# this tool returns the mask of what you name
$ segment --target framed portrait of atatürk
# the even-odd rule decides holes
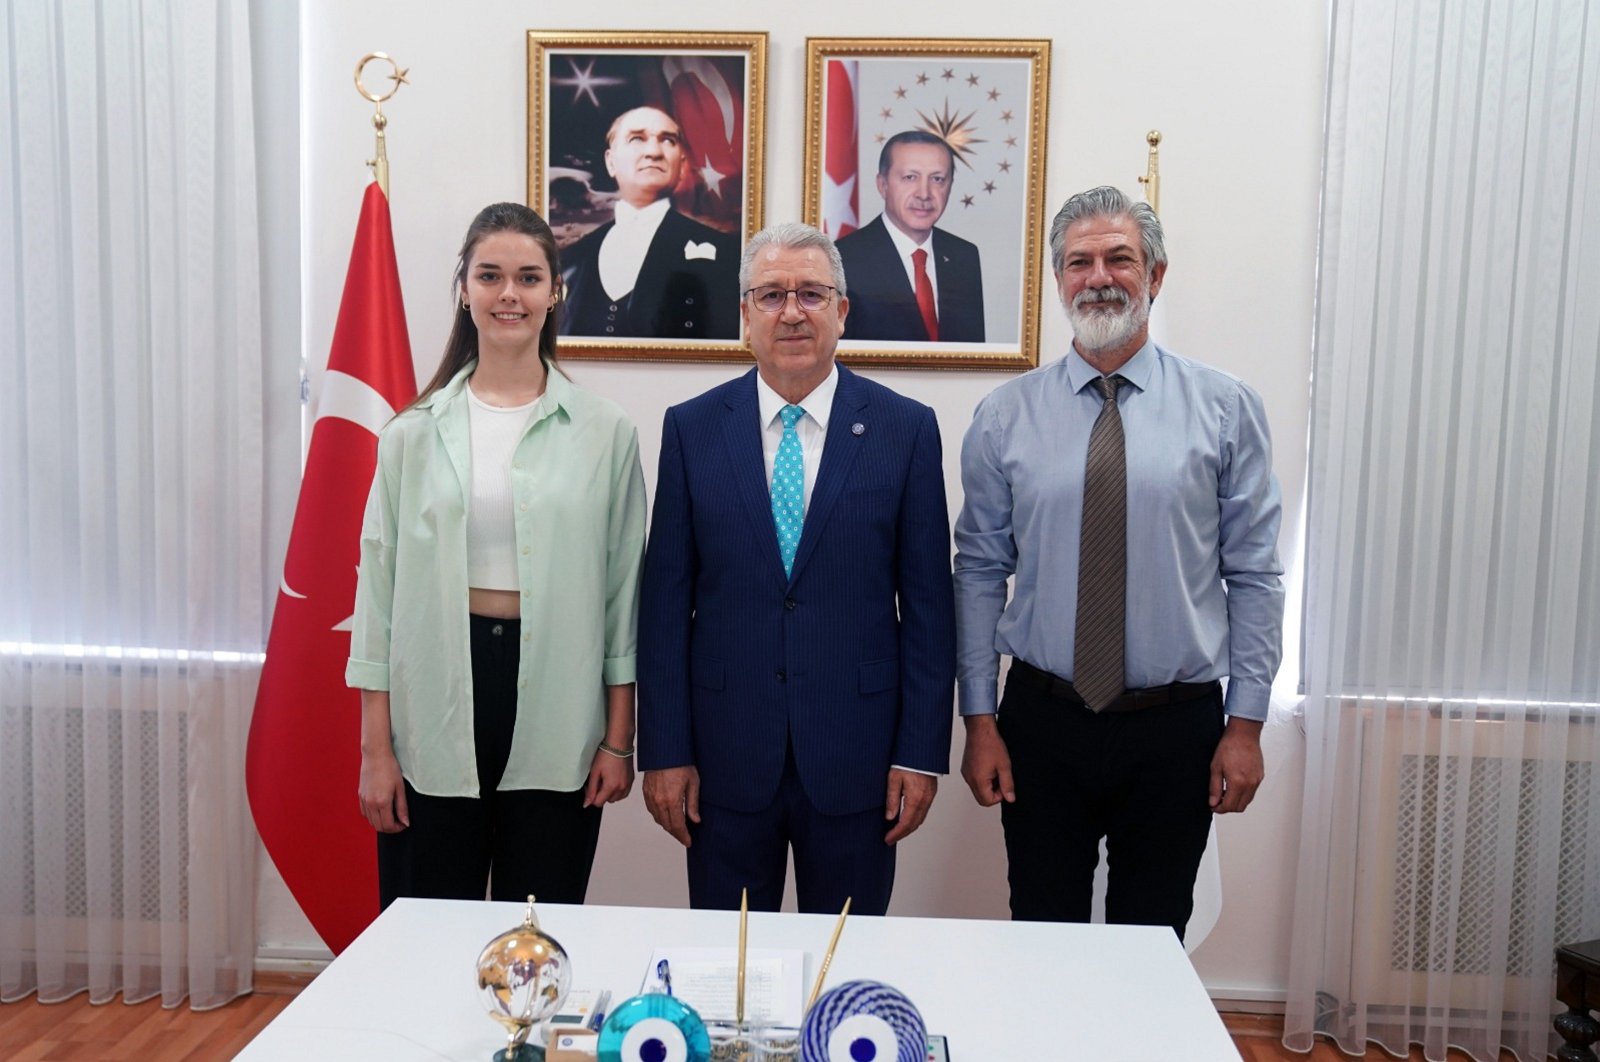
[[[559,321],[562,357],[702,361],[749,359],[741,337],[737,272],[742,244],[762,226],[766,33],[641,33],[528,31],[528,204],[548,219],[556,235],[563,287]]]
[[[849,307],[839,356],[851,363],[948,368],[1030,368],[1038,364],[1040,288],[1044,260],[1043,193],[1050,45],[1048,40],[929,40],[814,38],[808,40],[803,218],[834,237],[844,262]]]

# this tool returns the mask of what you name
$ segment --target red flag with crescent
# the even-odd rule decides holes
[[[670,56],[661,63],[670,96],[670,113],[674,115],[684,135],[690,153],[680,187],[691,201],[678,203],[680,208],[708,224],[737,233],[743,209],[744,184],[745,116],[743,88],[713,56]]]
[[[859,227],[858,148],[858,111],[856,97],[858,61],[831,59],[827,61],[824,143],[824,167],[822,217],[824,231],[837,240]]]
[[[245,779],[252,812],[266,850],[316,931],[335,953],[342,951],[378,913],[375,834],[358,809],[360,696],[343,683],[355,596],[361,519],[376,465],[377,429],[417,394],[387,200],[375,181],[366,190],[312,433],[249,736]]]

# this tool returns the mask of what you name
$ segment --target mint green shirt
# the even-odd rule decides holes
[[[638,586],[645,536],[646,502],[636,431],[619,406],[578,388],[553,369],[512,457],[511,480],[522,616],[516,727],[501,789],[576,790],[584,785],[606,722],[605,686],[635,682]],[[396,417],[379,434],[377,471],[364,515],[355,613],[345,682],[355,688],[390,691],[393,747],[404,776],[421,794],[478,797],[468,616],[466,523],[471,461],[466,383],[475,361],[418,406]]]

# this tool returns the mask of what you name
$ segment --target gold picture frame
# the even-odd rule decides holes
[[[845,261],[850,309],[839,357],[853,364],[935,368],[1024,370],[1038,365],[1047,115],[1051,46],[1050,40],[808,38],[803,218],[836,238]],[[906,247],[931,247],[932,256],[913,266]],[[914,269],[929,273],[929,290],[920,301],[914,289],[923,282]],[[948,150],[950,177],[940,178],[935,164]],[[880,162],[892,160],[890,175],[880,175]]]
[[[763,222],[767,33],[637,33],[528,30],[528,204],[549,220],[556,234],[564,282],[560,350],[562,357],[623,360],[746,361],[736,282],[739,251]],[[614,244],[603,267],[597,250],[614,225],[614,216],[651,224],[650,236]]]

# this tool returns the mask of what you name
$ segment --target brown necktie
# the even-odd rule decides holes
[[[916,296],[920,312],[930,341],[938,341],[938,323],[934,295],[931,281],[926,272],[927,251],[918,247],[912,254],[915,273]]]
[[[1091,709],[1100,712],[1124,692],[1126,557],[1126,469],[1124,432],[1116,399],[1118,384],[1125,381],[1120,375],[1093,381],[1105,402],[1090,434],[1085,470],[1080,548],[1073,686]]]

